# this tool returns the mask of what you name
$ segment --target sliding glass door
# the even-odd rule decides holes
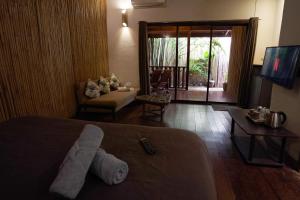
[[[211,49],[210,76],[209,75],[208,100],[210,102],[232,103],[236,103],[236,99],[227,93],[228,74],[229,70],[229,65],[231,45],[231,31],[232,33],[231,27],[221,26],[212,28]]]
[[[163,87],[169,91],[172,96],[172,100],[181,101],[204,102],[236,103],[236,98],[227,92],[228,86],[228,79],[229,73],[232,73],[233,69],[229,70],[230,66],[232,39],[232,26],[218,25],[182,25],[179,23],[163,23],[148,26],[149,48],[149,58],[151,90],[155,92],[157,87]],[[237,85],[233,87],[239,87]]]
[[[179,42],[178,55],[179,64],[178,67],[178,82],[179,84],[177,88],[177,100],[190,101],[197,101],[206,102],[207,98],[207,89],[208,71],[210,44],[210,26],[179,26],[179,37],[181,42]]]

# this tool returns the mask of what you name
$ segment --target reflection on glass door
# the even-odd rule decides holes
[[[178,29],[178,65],[176,70],[177,74],[177,85],[176,89],[177,89],[176,95],[177,93],[176,99],[179,100],[185,100],[184,96],[187,89],[188,83],[187,79],[188,69],[188,65],[187,67],[188,61],[188,41],[189,27],[187,26],[179,26]]]
[[[175,90],[174,90],[176,83],[175,79],[176,73],[175,74],[176,58],[176,52],[177,30],[177,26],[148,26],[148,36],[149,58],[149,68],[151,92],[153,93],[159,90],[169,90],[172,96],[172,100],[176,99],[175,98]]]
[[[207,87],[209,62],[210,38],[210,26],[181,26],[179,29],[179,36],[182,38],[186,38],[186,42],[182,43],[188,48],[180,48],[187,53],[186,54],[180,53],[178,54],[179,60],[182,59],[187,62],[181,62],[186,65],[184,68],[179,65],[179,69],[186,74],[180,74],[184,83],[184,88],[182,84],[177,92],[177,99],[180,100],[193,101],[197,101],[206,102],[207,94]],[[187,56],[180,56],[185,55]]]
[[[211,59],[211,63],[209,80],[209,84],[208,102],[217,102],[232,103],[237,102],[235,98],[227,92],[227,85],[230,54],[231,44],[231,27],[214,27],[212,33]]]

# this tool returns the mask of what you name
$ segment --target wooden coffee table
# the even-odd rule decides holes
[[[287,139],[298,138],[298,136],[284,128],[274,129],[268,127],[264,125],[260,125],[256,124],[246,117],[249,110],[245,109],[234,108],[228,110],[232,118],[231,133],[231,138],[234,144],[242,157],[247,164],[275,167],[280,167],[284,165],[285,148]],[[265,137],[273,137],[281,139],[280,151],[277,159],[273,157],[264,146],[257,142],[257,138],[262,136]],[[248,137],[242,136],[237,136],[235,133],[235,125],[239,126],[241,129]]]
[[[143,116],[145,116],[147,112],[153,115],[159,115],[160,117],[160,122],[164,121],[163,120],[163,115],[165,111],[166,106],[171,102],[171,95],[167,94],[163,94],[165,95],[145,95],[137,96],[135,99],[143,104]],[[146,108],[146,104],[157,106],[159,107],[159,109],[155,109],[147,110]],[[158,112],[160,113],[157,113]]]

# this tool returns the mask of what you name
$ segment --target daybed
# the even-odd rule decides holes
[[[105,185],[101,180],[91,174],[87,175],[85,183],[77,198],[82,200],[115,199],[125,199],[136,200],[147,199],[151,200],[160,199],[181,200],[179,199],[216,200],[216,193],[212,168],[208,158],[206,146],[200,138],[191,132],[177,129],[165,128],[160,128],[102,123],[92,123],[101,127],[105,133],[101,147],[128,163],[129,171],[127,179],[122,184],[111,186]],[[60,165],[69,149],[77,138],[85,124],[92,122],[69,120],[28,117],[8,121],[0,124],[0,189],[1,199],[37,199],[41,200],[58,199],[58,197],[48,192],[49,187],[56,175]],[[146,154],[139,143],[139,137],[148,137],[157,150],[157,154],[152,156]]]
[[[129,91],[123,92],[115,91],[111,91],[111,92],[107,94],[103,94],[99,97],[93,98],[86,97],[84,93],[85,92],[86,82],[80,82],[77,86],[76,90],[77,90],[78,109],[78,113],[80,112],[82,108],[87,109],[88,107],[106,109],[110,110],[112,113],[113,118],[115,119],[116,115],[116,111],[117,112],[122,108],[134,101],[137,94],[138,90],[136,89]]]

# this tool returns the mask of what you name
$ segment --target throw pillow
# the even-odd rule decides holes
[[[108,80],[108,79],[105,78],[101,76],[99,80],[99,86],[101,89],[101,93],[106,94],[108,94],[110,91],[110,84]]]
[[[110,79],[110,88],[112,91],[117,90],[120,85],[120,82],[116,75],[112,73]]]
[[[85,95],[90,98],[95,98],[100,96],[100,90],[101,90],[99,86],[93,81],[89,79],[87,83],[85,91]]]

